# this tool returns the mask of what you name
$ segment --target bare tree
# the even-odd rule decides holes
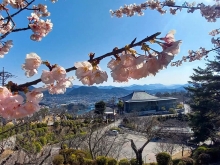
[[[99,124],[93,124],[88,130],[86,142],[87,145],[91,155],[94,160],[97,156],[109,156],[113,157],[118,158],[120,153],[119,151],[122,147],[125,142],[126,141],[124,136],[126,136],[127,135],[117,136],[109,136],[109,134],[107,133],[109,130],[109,126],[104,127]]]
[[[136,131],[136,134],[142,134],[146,139],[145,143],[139,148],[137,148],[133,139],[130,139],[131,147],[135,153],[136,157],[137,165],[142,165],[143,163],[142,157],[142,153],[147,144],[154,138],[158,136],[161,130],[160,126],[160,122],[154,117],[148,116],[150,117],[136,117],[128,118],[128,123],[126,123]]]

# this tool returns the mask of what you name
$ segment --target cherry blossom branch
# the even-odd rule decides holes
[[[25,28],[20,28],[12,30],[12,32],[14,32],[23,31],[31,29],[29,26]]]
[[[136,43],[133,43],[136,41],[136,37],[129,45],[129,49],[130,48],[138,46],[141,46],[143,42],[144,43],[154,39],[159,35],[162,33],[158,32],[154,34],[148,37],[147,37],[140,41]],[[126,48],[119,48],[121,49],[114,50],[110,52],[100,56],[91,60],[89,60],[89,62],[100,61],[105,58],[122,52],[126,50]],[[11,91],[16,91],[25,87],[32,86],[30,85],[35,85],[41,82],[41,78],[37,79],[33,81],[24,83],[25,84],[21,84],[16,86],[12,85],[11,87]],[[73,67],[68,68],[67,67],[66,72],[69,72],[77,69],[74,65]]]
[[[191,62],[192,62],[196,60],[200,60],[204,57],[206,58],[208,57],[208,53],[213,52],[211,51],[216,51],[220,50],[220,46],[217,47],[209,50],[204,50],[206,49],[201,47],[199,50],[195,51],[189,50],[189,55],[187,56],[183,56],[182,59],[183,60],[179,60],[171,63],[171,66],[175,66],[177,67],[182,65],[182,62],[187,62],[188,58],[190,63]]]
[[[188,9],[187,13],[193,13],[194,11],[199,9],[201,11],[201,15],[207,20],[210,22],[215,22],[218,17],[219,19],[220,13],[220,6],[217,0],[216,3],[216,4],[212,6],[208,5],[207,7],[204,3],[197,4],[196,8],[194,3],[191,4],[186,2],[181,6],[179,5],[175,5],[175,1],[173,0],[167,0],[163,2],[162,2],[155,0],[148,0],[147,2],[137,5],[136,4],[124,5],[124,7],[120,7],[120,9],[113,11],[114,10],[110,10],[111,15],[119,18],[125,15],[129,17],[133,16],[136,14],[141,15],[139,16],[144,15],[143,10],[145,10],[148,8],[153,9],[151,10],[156,10],[162,14],[166,14],[166,10],[162,9],[165,7],[169,7],[170,9],[170,13],[174,15],[175,15],[177,10],[180,10],[184,8]]]
[[[14,17],[15,16],[24,10],[28,8],[27,7],[31,5],[35,0],[30,1],[29,3],[27,3],[26,7],[22,8],[10,16],[11,17]],[[8,19],[9,17],[5,17],[4,20]]]
[[[13,29],[14,29],[15,25],[14,21],[13,20],[8,11],[8,9],[7,9],[3,6],[1,4],[1,8],[2,6],[3,8],[7,14],[8,16],[8,20],[6,24],[7,26],[10,22],[10,20],[13,24],[13,25],[10,30],[9,30],[4,34],[0,37],[0,40],[4,38],[9,34],[10,34]],[[4,24],[3,26],[5,26]]]

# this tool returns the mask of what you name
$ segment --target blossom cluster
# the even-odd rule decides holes
[[[50,12],[48,12],[47,7],[47,6],[42,4],[38,4],[36,7],[34,4],[33,9],[35,14],[39,17],[46,17],[50,16]]]
[[[24,0],[3,0],[3,3],[2,3],[4,6],[9,5],[14,8],[17,9],[23,8],[27,6],[27,2]]]
[[[5,34],[10,31],[11,31],[13,26],[11,21],[4,20],[4,18],[1,14],[0,17],[0,32],[1,34]]]
[[[5,54],[7,54],[12,46],[13,46],[12,40],[10,40],[4,43],[1,43],[0,46],[0,58],[3,58]]]
[[[148,8],[152,9],[153,10],[157,10],[159,13],[164,14],[168,11],[167,10],[163,10],[164,6],[166,6],[170,8],[170,14],[175,15],[178,10],[180,10],[180,12],[183,8],[187,8],[187,12],[189,13],[193,13],[194,11],[199,9],[201,13],[202,16],[209,22],[215,22],[218,17],[219,19],[220,15],[220,10],[218,9],[220,6],[220,4],[217,0],[216,3],[213,5],[206,5],[202,3],[201,4],[197,4],[197,7],[195,2],[191,3],[186,2],[181,6],[176,6],[174,0],[168,0],[161,2],[158,0],[149,0],[144,3],[139,4],[141,5],[134,4],[128,5],[124,5],[124,7],[120,7],[119,9],[114,11],[112,10],[110,10],[111,15],[120,18],[124,16],[122,15],[125,15],[129,17],[133,16],[136,14],[140,16],[144,15],[143,10],[145,10]]]
[[[50,94],[62,94],[66,92],[66,88],[72,87],[72,82],[73,78],[72,77],[66,78],[66,71],[63,67],[56,65],[51,71],[43,70],[41,77],[42,82],[46,84],[45,88],[49,91]]]
[[[220,34],[220,29],[214,29],[216,30],[213,30],[208,34],[214,36]]]
[[[41,81],[46,84],[45,85],[44,88],[49,91],[50,94],[61,94],[65,93],[66,89],[67,88],[72,86],[72,82],[73,78],[71,77],[66,78],[66,71],[63,67],[56,65],[50,70],[52,71],[43,70],[43,72],[41,76]],[[42,61],[40,57],[35,53],[31,53],[26,55],[25,63],[22,65],[22,69],[25,70],[25,75],[28,77],[30,77],[37,73],[37,69],[39,68],[42,63]]]
[[[166,11],[162,9],[162,3],[157,0],[148,0],[148,1],[139,5],[136,4],[124,5],[124,7],[120,7],[120,9],[113,11],[114,10],[110,10],[111,15],[114,16],[114,15],[119,18],[122,17],[124,16],[122,15],[127,15],[129,17],[134,16],[136,13],[140,16],[144,15],[143,10],[145,10],[149,7],[150,9],[159,11],[162,14],[166,13]]]
[[[31,115],[37,111],[41,110],[40,109],[39,103],[42,99],[43,97],[43,93],[41,92],[45,89],[41,88],[37,88],[30,92],[27,92],[25,96],[26,96],[26,101],[21,95],[12,93],[5,87],[1,87],[0,85],[0,115],[5,118],[8,119],[16,119],[25,117]]]
[[[219,7],[220,7],[220,3],[217,2],[216,4],[211,6],[209,5],[207,6],[203,4],[199,4],[198,6],[200,7],[200,11],[202,16],[206,18],[205,19],[209,22],[216,22],[216,19],[220,17],[220,10],[216,8]]]
[[[43,37],[45,37],[52,29],[53,25],[50,20],[47,19],[46,21],[39,18],[39,16],[35,13],[31,13],[31,16],[29,17],[28,18],[30,22],[29,26],[34,33],[35,34],[32,34],[30,38],[35,41],[41,41]]]
[[[200,46],[199,50],[195,51],[191,50],[188,51],[188,56],[184,56],[183,55],[182,60],[179,60],[171,63],[171,66],[177,66],[177,67],[182,65],[182,62],[188,62],[186,61],[192,62],[196,60],[201,60],[203,58],[208,56],[209,50],[208,52],[205,48],[201,47]]]
[[[74,65],[77,69],[75,73],[76,77],[85,85],[101,84],[102,83],[105,81],[107,82],[107,80],[108,76],[106,72],[101,70],[101,68],[96,64],[94,64],[94,67],[90,62],[86,61],[83,61],[85,62],[76,62]]]
[[[132,52],[128,51],[122,52],[118,58],[114,59],[112,57],[112,59],[108,64],[108,68],[112,69],[111,70],[111,77],[112,75],[114,81],[117,82],[128,82],[129,79],[138,79],[146,77],[150,75],[154,75],[154,76],[161,70],[167,67],[168,65],[177,53],[179,53],[181,41],[175,41],[168,44],[167,43],[163,45],[163,52],[151,53],[148,55],[143,55],[137,56]]]

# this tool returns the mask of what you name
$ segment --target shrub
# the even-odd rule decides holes
[[[199,155],[197,161],[198,164],[204,165],[208,165],[210,161],[210,157],[211,158],[209,154],[203,153]]]
[[[130,165],[130,163],[127,159],[123,159],[119,161],[119,165]]]
[[[107,161],[107,165],[117,165],[117,160],[113,158],[108,158]]]
[[[137,160],[134,158],[130,160],[130,164],[132,165],[136,165],[137,164]]]
[[[69,156],[67,162],[72,165],[74,164],[75,165],[76,164],[77,165],[78,163],[76,155],[73,154]]]
[[[175,109],[173,108],[169,108],[169,112],[173,114],[176,114],[177,113]]]
[[[37,142],[34,143],[35,147],[35,151],[38,153],[41,151],[42,147],[41,143]]]
[[[27,133],[30,138],[34,138],[35,136],[35,132],[31,130],[29,131],[27,132],[29,133]]]
[[[167,109],[165,107],[161,107],[161,110],[165,111]]]
[[[180,159],[173,159],[172,162],[173,160],[173,165],[178,165],[178,163],[182,160]]]
[[[52,163],[53,161],[53,165],[62,165],[64,162],[64,157],[61,155],[58,155],[54,156]]]
[[[42,145],[43,146],[47,144],[47,140],[46,137],[40,137],[39,140]]]
[[[177,165],[186,165],[181,159]]]
[[[193,165],[194,164],[194,160],[192,158],[186,157],[184,158],[183,158],[180,160],[186,164],[184,165]]]
[[[97,165],[107,165],[107,158],[104,156],[98,156],[96,159]]]
[[[194,149],[193,156],[192,155],[193,159],[197,160],[199,155],[203,153],[206,153],[207,149],[207,147],[203,146],[198,147],[195,151]]]
[[[58,120],[57,122],[56,120],[53,125],[55,128],[58,128],[59,124]]]
[[[65,144],[62,144],[61,149],[68,149],[68,148],[67,144],[63,143]]]
[[[82,165],[96,165],[96,161],[91,159],[88,159],[84,158],[84,164]]]
[[[170,155],[169,154],[165,152],[160,152],[162,153],[158,153],[156,156],[156,158],[158,165],[172,165],[173,163],[172,164],[172,159]]]
[[[149,165],[156,165],[158,164],[154,162],[150,162],[152,163],[149,163]]]

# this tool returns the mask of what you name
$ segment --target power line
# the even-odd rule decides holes
[[[4,86],[6,85],[6,82],[8,78],[16,77],[16,76],[11,74],[10,72],[4,71],[4,68],[3,66],[3,71],[1,72],[0,73],[0,81],[3,87]]]

